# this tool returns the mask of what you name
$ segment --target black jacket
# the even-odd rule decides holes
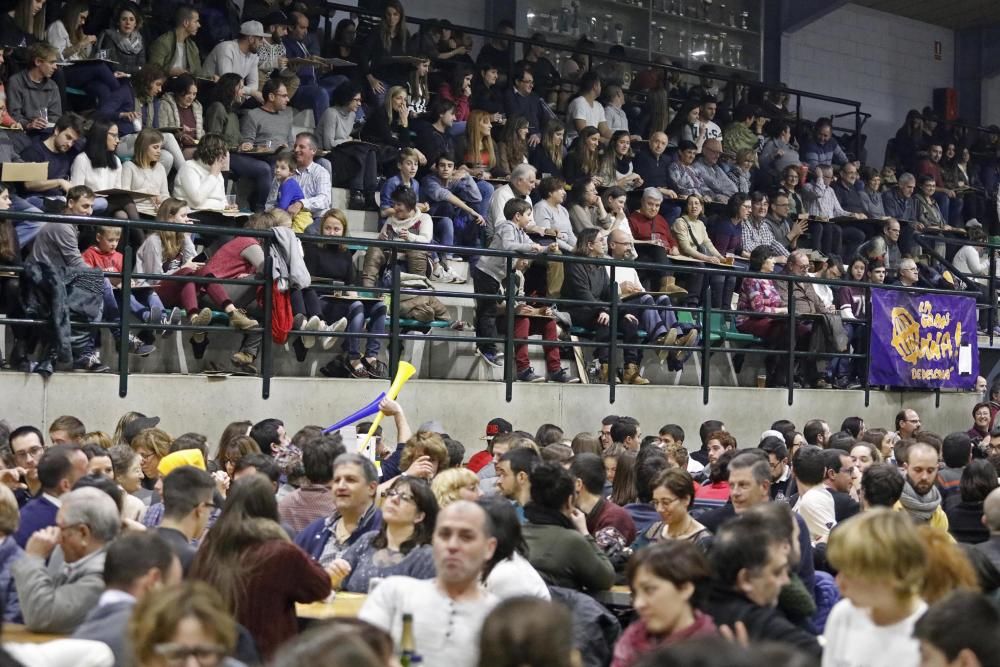
[[[752,641],[774,641],[791,645],[814,657],[821,656],[822,650],[815,636],[795,625],[775,608],[759,606],[740,593],[717,586],[712,590],[707,601],[703,606],[703,610],[710,615],[718,626],[726,625],[732,628],[738,620],[744,624]]]
[[[561,294],[562,298],[567,299],[610,302],[610,279],[606,270],[603,266],[592,264],[569,263],[565,268],[565,276]],[[599,313],[608,311],[608,306],[571,306],[566,309],[574,324],[578,326],[591,327]]]

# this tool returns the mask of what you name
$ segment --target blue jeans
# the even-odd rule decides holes
[[[15,222],[15,230],[20,248],[25,248],[37,235],[46,222],[37,221],[20,220]],[[27,200],[12,194],[11,199],[11,210],[21,212],[43,213],[41,208],[32,204]]]
[[[352,303],[349,310],[347,331],[350,333],[359,334],[365,330],[365,324],[366,316],[368,321],[367,328],[368,333],[377,334],[384,334],[386,322],[386,307],[384,302],[365,302],[357,301]],[[351,336],[346,339],[345,346],[350,359],[360,359],[360,336]],[[365,357],[377,357],[382,343],[379,338],[367,338]]]
[[[130,295],[129,311],[141,321],[152,307],[156,306],[163,310],[163,304],[160,298],[152,288],[137,288]],[[120,289],[114,288],[108,279],[105,278],[103,296],[103,322],[115,322],[120,318],[122,293]],[[116,340],[119,336],[119,332],[116,328],[111,330]]]

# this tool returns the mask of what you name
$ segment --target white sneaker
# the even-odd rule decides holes
[[[337,333],[345,330],[348,323],[346,317],[342,317],[336,322],[326,326],[326,332]],[[337,337],[329,336],[325,336],[322,340],[322,350],[330,350],[339,340]]]
[[[308,319],[308,321],[303,325],[302,330],[305,331],[321,331],[321,321],[319,317],[314,315]],[[315,336],[302,336],[303,347],[309,349],[313,347],[316,341]]]
[[[431,276],[431,280],[437,282],[450,282],[447,276],[450,273],[441,267],[440,263],[433,268]]]

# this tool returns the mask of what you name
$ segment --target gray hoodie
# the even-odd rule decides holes
[[[27,69],[12,76],[7,86],[7,104],[9,112],[16,121],[23,125],[27,125],[33,119],[39,117],[39,111],[43,109],[47,111],[49,122],[55,124],[63,114],[58,87],[52,79],[48,78],[39,83],[34,82],[28,75]]]

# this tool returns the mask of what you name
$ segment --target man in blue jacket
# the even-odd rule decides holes
[[[61,505],[60,497],[70,491],[77,480],[87,474],[88,462],[85,454],[79,446],[65,445],[57,445],[46,450],[38,463],[37,470],[39,480],[41,484],[41,495],[28,502],[20,511],[20,525],[15,535],[15,541],[23,548],[32,534],[39,530],[56,524],[56,516]]]

